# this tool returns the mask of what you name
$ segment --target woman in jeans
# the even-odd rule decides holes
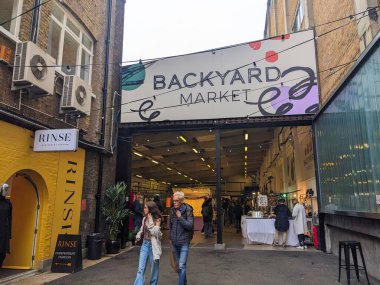
[[[144,207],[144,217],[139,231],[136,236],[136,240],[139,241],[142,239],[142,245],[140,251],[140,255],[138,269],[134,285],[144,285],[145,273],[147,262],[149,260],[151,272],[150,283],[152,285],[158,285],[159,264],[159,260],[162,252],[161,247],[161,242],[162,234],[160,226],[161,222],[161,214],[156,204],[152,201],[148,201]]]

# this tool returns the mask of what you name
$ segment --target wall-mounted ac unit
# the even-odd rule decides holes
[[[31,41],[25,42],[17,43],[16,47],[12,81],[13,87],[18,88],[24,87],[30,89],[33,93],[41,95],[42,94],[48,94],[52,95],[54,92],[55,64],[55,60],[48,54]]]
[[[91,87],[79,77],[74,75],[64,76],[63,90],[61,102],[61,109],[64,111],[74,111],[83,113],[90,116],[91,104]]]

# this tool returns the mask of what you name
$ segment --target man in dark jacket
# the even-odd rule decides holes
[[[206,198],[204,203],[202,205],[202,211],[201,211],[203,219],[204,226],[204,230],[205,238],[211,238],[212,236],[212,229],[213,215],[212,202],[212,198]]]
[[[282,198],[280,199],[279,200],[279,204],[275,207],[274,212],[274,213],[276,217],[275,222],[275,230],[273,246],[275,246],[279,245],[279,235],[281,232],[282,236],[282,246],[286,248],[287,232],[289,228],[289,218],[291,217],[291,213],[289,209],[285,204],[285,200]]]
[[[171,248],[173,253],[176,258],[178,265],[179,285],[183,285],[187,284],[186,273],[186,264],[189,250],[190,242],[193,236],[194,228],[194,223],[193,208],[189,205],[183,202],[184,200],[184,193],[178,191],[173,194],[173,199],[174,207],[171,208],[170,215],[170,226],[169,237],[171,244]]]
[[[11,225],[12,225],[12,205],[10,201],[6,200],[6,196],[8,191],[8,184],[4,184],[0,186],[0,269],[7,253],[10,253]]]

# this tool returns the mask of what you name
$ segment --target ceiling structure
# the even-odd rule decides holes
[[[215,130],[205,130],[203,131],[193,131],[148,133],[134,134],[133,136],[132,173],[133,177],[139,177],[165,183],[180,184],[190,184],[201,183],[206,184],[215,183],[216,177],[216,151]],[[231,129],[221,130],[221,175],[224,182],[241,182],[245,180],[245,175],[250,176],[255,175],[259,169],[262,163],[266,153],[272,142],[274,134],[274,127],[267,128],[237,129]]]

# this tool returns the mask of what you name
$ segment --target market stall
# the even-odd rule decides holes
[[[274,228],[275,219],[257,218],[246,216],[242,216],[241,223],[242,234],[249,244],[252,244],[256,243],[261,244],[272,244],[274,239],[275,226]],[[298,246],[298,238],[294,231],[294,221],[290,219],[290,225],[289,229],[287,233],[287,246]],[[281,235],[279,241],[282,245]]]

